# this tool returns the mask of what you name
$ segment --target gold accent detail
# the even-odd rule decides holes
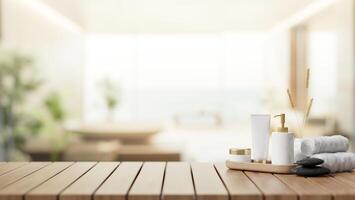
[[[291,108],[295,108],[295,107],[291,94],[289,89],[287,89],[287,93],[289,98],[289,103],[290,101]]]
[[[236,155],[250,155],[251,153],[251,149],[249,148],[244,149],[236,148],[230,148],[229,150],[229,154]]]
[[[286,118],[284,113],[281,114],[273,116],[275,117],[273,118],[280,117],[280,119],[281,127],[279,127],[277,128],[277,132],[286,132],[287,134],[288,130],[288,127],[285,127],[285,118]]]
[[[266,164],[271,163],[266,160],[252,160],[252,163],[259,163]]]

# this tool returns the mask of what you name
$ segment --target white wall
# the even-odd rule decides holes
[[[288,99],[286,91],[289,86],[290,70],[290,30],[283,30],[281,31],[272,31],[268,32],[266,39],[265,52],[265,85],[269,96],[265,97],[270,100],[266,102],[272,111],[276,112],[284,112],[289,106]]]
[[[46,6],[39,1],[15,0],[2,0],[2,45],[9,48],[18,50],[33,57],[40,76],[45,82],[39,93],[40,96],[45,95],[51,90],[58,90],[65,98],[65,107],[70,110],[72,117],[80,117],[82,108],[81,104],[82,98],[83,43],[83,35],[80,28],[65,18],[55,11]]]

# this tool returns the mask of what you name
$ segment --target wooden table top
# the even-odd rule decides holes
[[[0,164],[0,200],[101,200],[118,200],[122,199],[135,200],[157,200],[161,199],[174,200],[190,200],[194,199],[211,200],[233,199],[254,200],[280,200],[284,199],[291,200],[308,200],[355,199],[355,172],[340,173],[325,177],[305,178],[292,175],[275,175],[267,173],[248,172],[228,170],[223,163],[214,164],[210,163],[162,162],[56,162],[9,162]]]

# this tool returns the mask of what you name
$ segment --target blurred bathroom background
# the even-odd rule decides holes
[[[0,160],[112,160],[131,161],[135,160],[166,161],[178,160],[195,161],[223,161],[228,155],[228,147],[250,147],[250,113],[287,113],[287,124],[298,137],[337,134],[346,135],[355,145],[355,0],[125,0],[0,0]],[[307,108],[312,97],[314,101],[307,117]],[[306,79],[307,69],[310,69],[309,88]],[[287,94],[289,88],[293,101],[292,107]]]

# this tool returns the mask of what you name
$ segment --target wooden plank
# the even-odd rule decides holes
[[[330,176],[326,177],[312,177],[307,179],[311,180],[314,183],[322,187],[332,193],[334,200],[351,200],[355,199],[355,188],[350,185],[349,185]]]
[[[59,174],[49,180],[28,193],[26,195],[25,199],[28,200],[56,200],[58,195],[67,187],[84,174],[97,163],[95,162],[79,162],[81,163],[76,163],[69,167]]]
[[[343,173],[338,173],[334,174],[334,178],[345,183],[350,185],[354,187],[355,187],[355,172],[345,172]]]
[[[9,172],[25,165],[25,164],[29,164],[26,162],[10,162],[8,163],[2,163],[0,166],[0,175],[1,175],[5,174]]]
[[[223,181],[229,192],[231,199],[232,200],[262,200],[263,197],[261,192],[247,176],[241,171],[228,169],[224,163],[217,163],[219,164],[215,164],[215,169],[216,168],[219,175]]]
[[[276,176],[298,194],[300,200],[331,200],[332,196],[331,193],[318,186],[306,178],[297,176],[295,175],[274,175]]]
[[[0,177],[0,189],[1,189],[7,186],[36,171],[50,164],[50,162],[33,162],[16,169],[1,176]]]
[[[269,173],[249,172],[245,172],[245,173],[256,185],[263,193],[265,198],[265,200],[297,200],[297,194],[293,191],[280,180],[278,178],[273,175]]]
[[[23,196],[32,189],[46,181],[68,167],[74,163],[68,162],[57,162],[49,165],[27,176],[13,184],[10,185],[0,190],[0,200],[23,200]]]
[[[160,194],[162,189],[165,167],[165,162],[148,162],[144,163],[142,168],[128,195],[128,199],[131,200],[159,200],[160,198]]]
[[[143,163],[141,162],[122,162],[118,167],[111,175],[96,192],[94,196],[94,200],[125,200],[129,190],[138,174],[141,168]]]
[[[195,186],[196,196],[198,200],[226,200],[229,198],[228,193],[217,173],[212,163],[192,163],[191,166],[193,177],[194,182]]]
[[[185,162],[168,162],[166,168],[164,183],[162,193],[162,199],[165,200],[193,200],[195,195],[192,177],[190,164]]]
[[[88,172],[62,192],[60,196],[60,200],[91,200],[91,198],[94,193],[97,189],[106,179],[111,173],[115,170],[119,163],[117,162],[99,162],[97,165],[92,168]]]

